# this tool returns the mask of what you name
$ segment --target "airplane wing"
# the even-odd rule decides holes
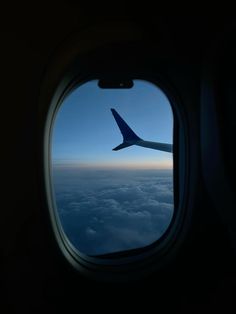
[[[138,136],[135,133],[128,125],[124,120],[117,112],[116,110],[112,108],[111,111],[115,119],[118,126],[123,137],[123,143],[112,149],[115,151],[134,145],[140,146],[153,149],[167,152],[171,153],[173,149],[173,145],[172,144],[146,141],[142,139]]]

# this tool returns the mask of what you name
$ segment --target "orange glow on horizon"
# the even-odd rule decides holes
[[[55,167],[62,168],[70,168],[91,169],[104,169],[104,170],[108,169],[112,170],[113,169],[140,170],[156,169],[157,170],[172,170],[173,168],[173,161],[171,160],[164,160],[162,161],[152,161],[143,163],[141,162],[136,161],[132,162],[121,162],[117,163],[107,162],[87,163],[83,163],[75,161],[68,161],[54,162],[51,164]]]

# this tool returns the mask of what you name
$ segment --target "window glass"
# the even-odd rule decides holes
[[[54,196],[55,210],[65,234],[73,246],[81,252],[88,255],[95,256],[145,247],[155,242],[164,234],[171,222],[174,210],[173,171],[173,156],[172,152],[173,132],[173,115],[171,106],[165,94],[155,84],[141,80],[134,80],[133,88],[99,88],[98,81],[94,80],[83,84],[74,89],[64,100],[56,112],[53,127],[51,145],[51,165],[52,173],[51,177]]]

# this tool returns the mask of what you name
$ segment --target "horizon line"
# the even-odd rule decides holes
[[[142,164],[144,163],[139,163],[135,162],[131,163],[121,163],[117,164],[113,163],[89,163],[67,162],[59,162],[54,160],[51,164],[53,168],[71,168],[75,169],[94,170],[98,169],[111,170],[121,169],[128,170],[173,170],[173,163],[171,162],[165,162],[153,163],[153,162]]]

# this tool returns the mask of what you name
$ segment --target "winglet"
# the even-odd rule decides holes
[[[111,111],[116,121],[121,133],[122,133],[124,142],[129,141],[136,141],[141,140],[128,125],[121,117],[117,112],[116,110],[112,108]]]
[[[123,143],[112,149],[112,150],[116,151],[122,149],[133,145],[134,144],[130,144],[123,142]]]

